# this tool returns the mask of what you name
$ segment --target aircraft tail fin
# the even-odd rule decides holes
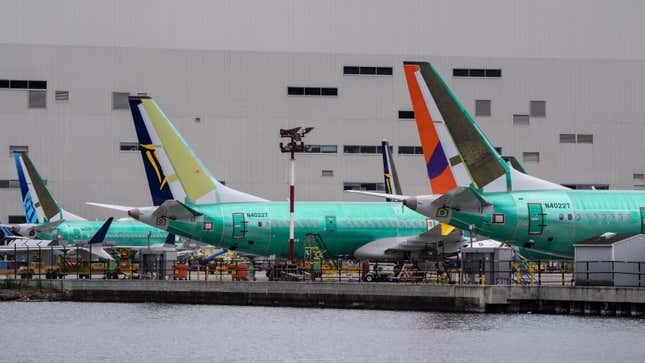
[[[44,223],[61,219],[72,220],[84,220],[84,219],[61,208],[56,200],[50,192],[35,166],[27,154],[23,152],[14,152],[14,155],[23,205],[27,223]]]
[[[240,202],[265,201],[265,199],[232,189],[218,182],[204,165],[156,103],[148,96],[132,96],[130,100],[130,105],[138,135],[140,137],[139,130],[144,126],[150,140],[150,145],[154,145],[156,157],[168,183],[174,200],[187,201],[194,204],[209,204],[223,202]]]
[[[383,139],[381,148],[382,150],[384,173],[385,193],[392,194],[401,195],[402,192],[393,158],[392,157],[389,142]],[[390,198],[387,198],[386,201],[394,201]]]
[[[477,188],[487,192],[498,191],[547,189],[567,189],[557,184],[524,174],[511,167],[497,152],[491,143],[431,64],[424,62],[404,62],[404,70],[427,165],[428,174],[433,193],[444,193],[458,186],[465,187],[471,183]]]
[[[2,232],[2,239],[9,238],[14,236],[6,226],[0,226],[0,228]]]
[[[166,240],[165,239],[165,244],[168,245],[175,245],[176,237],[173,233],[168,233]]]
[[[104,241],[110,226],[112,224],[113,218],[114,217],[109,217],[105,222],[99,229],[91,238],[91,239],[87,242],[91,244],[94,243],[100,243]]]

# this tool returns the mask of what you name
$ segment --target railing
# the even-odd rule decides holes
[[[72,279],[166,279],[206,281],[216,282],[225,281],[287,280],[291,281],[359,283],[392,282],[470,285],[491,285],[495,284],[533,286],[549,285],[564,286],[626,286],[645,287],[645,262],[609,261],[578,261],[540,260],[536,261],[512,260],[485,260],[466,263],[455,261],[451,264],[439,262],[427,264],[423,270],[411,264],[371,263],[363,261],[348,260],[288,265],[284,262],[253,263],[245,259],[227,261],[217,260],[207,264],[193,263],[178,263],[142,268],[144,261],[140,259],[112,262],[90,262],[88,258],[80,258],[57,261],[44,259],[39,255],[30,255],[21,262],[7,261],[5,269],[0,271],[5,278]]]

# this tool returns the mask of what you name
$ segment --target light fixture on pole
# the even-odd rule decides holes
[[[289,262],[295,262],[294,243],[294,232],[295,226],[294,211],[295,189],[295,152],[304,152],[305,148],[304,142],[302,140],[305,136],[315,128],[312,127],[298,127],[290,129],[280,129],[280,138],[289,138],[289,143],[285,146],[281,141],[280,148],[282,153],[290,152],[290,188],[289,193],[290,211],[289,234]]]

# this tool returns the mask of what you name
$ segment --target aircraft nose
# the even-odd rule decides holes
[[[417,200],[417,198],[413,197],[409,198],[407,198],[403,200],[403,205],[413,210],[416,210],[418,205]]]
[[[137,208],[133,209],[131,209],[127,212],[129,216],[133,218],[138,220],[139,219],[141,215],[141,211]]]

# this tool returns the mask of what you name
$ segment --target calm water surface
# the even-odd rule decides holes
[[[351,310],[148,304],[75,303],[69,302],[1,302],[3,328],[0,337],[0,362],[78,362],[99,361],[186,362],[207,361],[211,362],[250,361],[289,362],[293,361],[324,362],[348,361],[367,362],[474,362],[562,361],[573,362],[645,362],[645,319],[593,318],[541,315],[493,315]]]

